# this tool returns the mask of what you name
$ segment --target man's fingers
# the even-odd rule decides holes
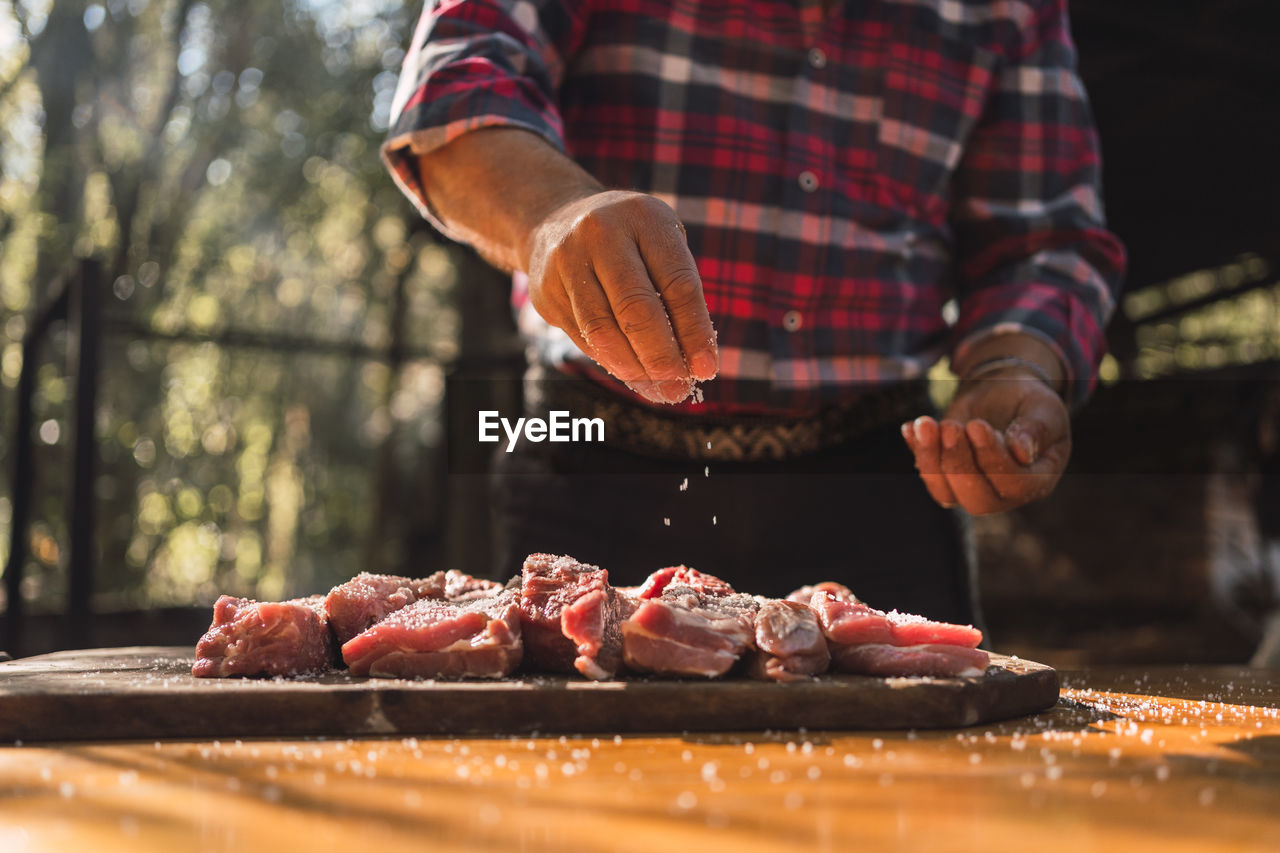
[[[914,421],[903,424],[902,431],[905,439],[915,455],[916,465],[922,480],[930,494],[936,502],[945,507],[955,506],[957,500],[940,468],[940,448],[938,424],[932,417],[922,416]]]
[[[1031,465],[1037,460],[1044,449],[1055,443],[1061,436],[1052,434],[1054,433],[1042,418],[1030,415],[1021,414],[1013,419],[1005,430],[1005,439],[1011,450],[1022,464]]]
[[[660,295],[691,374],[696,380],[710,380],[718,373],[719,361],[714,329],[711,321],[696,264],[689,250],[682,230],[677,221],[666,235],[636,235],[642,258]]]
[[[1039,451],[1033,464],[1025,465],[1017,458],[1016,452],[1007,447],[1002,436],[983,420],[971,420],[965,426],[978,466],[986,476],[999,496],[1011,506],[1020,505],[1043,497],[1052,492],[1066,464],[1066,458],[1070,443],[1060,440]]]
[[[566,288],[573,313],[573,324],[586,344],[585,352],[623,382],[632,385],[643,382],[647,379],[646,373],[630,344],[615,320],[611,306],[593,270],[586,266],[579,274],[577,284]]]
[[[977,466],[990,483],[996,493],[1003,501],[1013,504],[1021,504],[1043,493],[1045,476],[1025,466],[1012,454],[1001,436],[984,420],[970,420],[964,427]]]
[[[691,392],[691,379],[665,307],[633,242],[626,239],[617,241],[613,246],[594,257],[595,270],[619,326],[642,365],[649,380],[654,381],[661,396],[670,402],[680,402]]]
[[[981,515],[999,511],[1005,507],[1005,503],[977,464],[963,425],[953,420],[944,420],[940,426],[942,448],[940,463],[941,471],[960,505],[971,515]]]

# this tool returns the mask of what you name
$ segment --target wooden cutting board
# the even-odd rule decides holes
[[[62,652],[0,664],[0,740],[29,742],[69,740],[394,735],[439,735],[668,732],[782,729],[886,729],[963,727],[1028,714],[1051,707],[1058,699],[1057,672],[1042,664],[994,654],[985,676],[968,678],[882,678],[838,675],[789,684],[737,679],[588,681],[560,676],[535,676],[500,682],[459,682],[356,678],[342,672],[302,679],[196,679],[189,674],[194,658],[190,647],[135,647]]]

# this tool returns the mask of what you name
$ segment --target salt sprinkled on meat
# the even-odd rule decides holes
[[[214,605],[213,622],[198,644],[192,674],[198,677],[255,676],[279,677],[322,672],[332,667],[334,656],[332,641],[323,610],[323,598],[319,596],[282,602],[259,602],[222,595]]]
[[[354,675],[424,678],[501,678],[510,675],[522,661],[522,649],[518,589],[501,589],[486,597],[473,597],[464,603],[423,599],[397,611],[342,646],[343,657]]]
[[[751,655],[748,671],[754,678],[782,681],[794,681],[825,672],[831,661],[826,639],[816,616],[806,605],[797,602],[763,599],[755,621],[755,650]]]
[[[395,611],[424,598],[443,598],[446,593],[447,580],[444,572],[436,572],[428,577],[419,579],[362,572],[350,580],[333,588],[325,599],[324,607],[336,640],[340,646]]]
[[[754,624],[759,602],[751,596],[737,593],[724,580],[682,566],[658,570],[641,586],[638,596],[642,602],[622,627],[624,657],[629,668],[657,674],[714,677],[727,673],[744,652],[754,644]]]
[[[571,557],[532,553],[525,561],[521,577],[521,615],[528,666],[536,671],[576,672],[598,681],[611,677],[622,665],[622,637],[620,625],[634,607],[630,598],[608,584],[608,572],[595,566],[581,563]]]

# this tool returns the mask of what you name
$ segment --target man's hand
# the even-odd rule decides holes
[[[1032,371],[1011,367],[962,385],[940,424],[927,415],[902,425],[903,435],[916,457],[916,466],[932,497],[944,507],[960,506],[973,516],[1005,511],[1046,496],[1053,490],[1068,462],[1071,449],[1070,424],[1067,408],[1058,394]]]
[[[689,397],[693,381],[713,379],[719,369],[716,342],[696,266],[686,242],[684,229],[671,208],[654,196],[624,191],[600,191],[558,207],[533,228],[523,248],[532,305],[547,322],[564,330],[580,349],[637,392],[655,402],[677,403]]]
[[[443,223],[497,267],[528,272],[532,305],[547,322],[564,330],[579,348],[643,396],[655,402],[677,403],[689,397],[693,381],[711,380],[718,372],[718,351],[699,276],[681,224],[670,207],[657,198],[640,193],[605,190],[591,175],[536,134],[518,128],[498,127],[472,131],[419,156],[419,169],[426,199]]]

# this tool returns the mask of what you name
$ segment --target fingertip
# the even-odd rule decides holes
[[[719,366],[717,354],[712,351],[703,350],[692,356],[690,368],[694,378],[700,381],[706,381],[714,378],[718,374]]]
[[[953,421],[947,420],[942,422],[941,427],[941,438],[943,447],[948,450],[954,449],[958,444],[963,430],[959,424]]]
[[[1034,438],[1024,431],[1016,430],[1007,435],[1007,442],[1013,454],[1020,464],[1028,466],[1034,463],[1038,455],[1038,446]]]
[[[983,421],[979,420],[970,420],[965,425],[964,430],[970,442],[975,448],[984,449],[990,445],[992,436],[990,431],[990,427]]]
[[[682,402],[688,398],[692,392],[692,381],[684,379],[671,379],[656,382],[657,390],[663,402],[674,404]]]
[[[938,427],[937,423],[933,418],[926,416],[919,416],[912,424],[914,433],[917,441],[928,444],[932,444],[936,442],[938,437]]]

